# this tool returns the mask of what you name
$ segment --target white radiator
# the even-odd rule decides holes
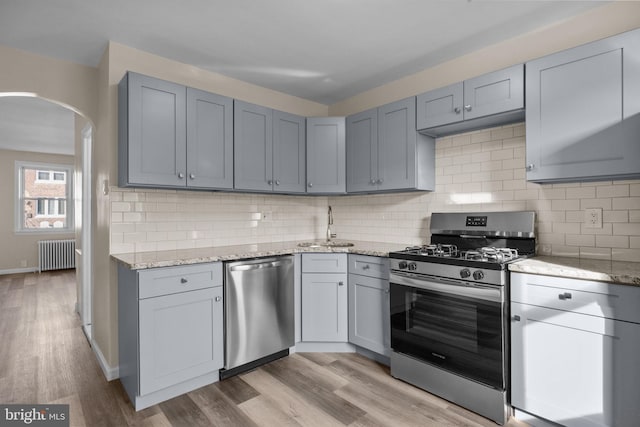
[[[38,242],[39,266],[39,272],[43,271],[75,268],[75,239],[69,239],[67,240],[47,240]]]

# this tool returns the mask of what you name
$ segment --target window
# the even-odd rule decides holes
[[[71,231],[73,227],[72,196],[73,192],[72,185],[73,167],[68,165],[41,164],[22,162],[16,162],[16,232],[24,232]]]

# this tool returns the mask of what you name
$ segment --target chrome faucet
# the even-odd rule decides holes
[[[333,236],[334,236],[331,231],[331,225],[333,225],[333,215],[331,206],[329,206],[328,209],[328,221],[326,235],[326,242],[330,242]]]

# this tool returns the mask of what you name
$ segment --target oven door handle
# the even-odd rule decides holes
[[[442,278],[426,275],[417,275],[410,273],[392,273],[390,279],[391,284],[416,288],[425,290],[429,290],[451,295],[474,298],[487,301],[502,303],[504,299],[501,286],[485,286],[449,279]]]

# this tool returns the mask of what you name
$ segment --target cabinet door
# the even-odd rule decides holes
[[[235,100],[234,106],[234,188],[239,190],[272,191],[273,146],[272,141],[272,110],[267,108]]]
[[[348,303],[347,274],[316,274],[308,273],[302,275],[302,340],[309,342],[348,342]]]
[[[464,81],[464,119],[467,120],[524,108],[524,64],[519,64],[514,66]]]
[[[120,87],[120,116],[123,120],[121,127],[120,180],[120,185],[134,185],[172,187],[184,187],[186,174],[186,88],[180,85],[135,73],[129,72]]]
[[[347,179],[347,192],[364,192],[376,190],[378,185],[378,109],[372,109],[347,117],[346,121]]]
[[[426,129],[447,124],[458,122],[463,120],[463,115],[462,111],[463,103],[463,83],[461,82],[452,85],[437,89],[428,92],[417,96],[417,129]]]
[[[211,189],[233,189],[233,99],[195,89],[187,88],[187,177],[186,181],[188,187]]]
[[[389,281],[360,275],[349,274],[349,342],[386,356],[390,356],[390,319],[389,296]]]
[[[640,325],[597,317],[517,303],[511,303],[511,315],[512,405],[540,417],[568,426],[581,426],[590,425],[623,427],[637,426],[640,420],[640,409],[637,404],[640,400],[640,372],[637,368],[637,355],[640,348]]]
[[[298,116],[273,110],[273,187],[274,191],[291,193],[304,193],[306,185],[306,146],[305,117]]]
[[[527,98],[526,121],[527,179],[534,181],[557,180],[574,180],[632,176],[640,173],[640,147],[637,136],[640,132],[640,38],[640,32],[635,31],[561,52],[527,63],[526,88]]]
[[[140,353],[139,357],[140,385],[139,392],[141,396],[207,373],[215,371],[223,367],[223,316],[222,287],[211,288],[146,299],[139,301],[139,335]]]
[[[346,192],[345,143],[345,117],[318,117],[316,118],[307,118],[307,192],[325,194]]]
[[[416,98],[412,97],[383,106],[378,109],[379,138],[378,143],[378,186],[380,190],[391,190],[410,189],[416,187],[416,140],[417,136],[416,129]]]

